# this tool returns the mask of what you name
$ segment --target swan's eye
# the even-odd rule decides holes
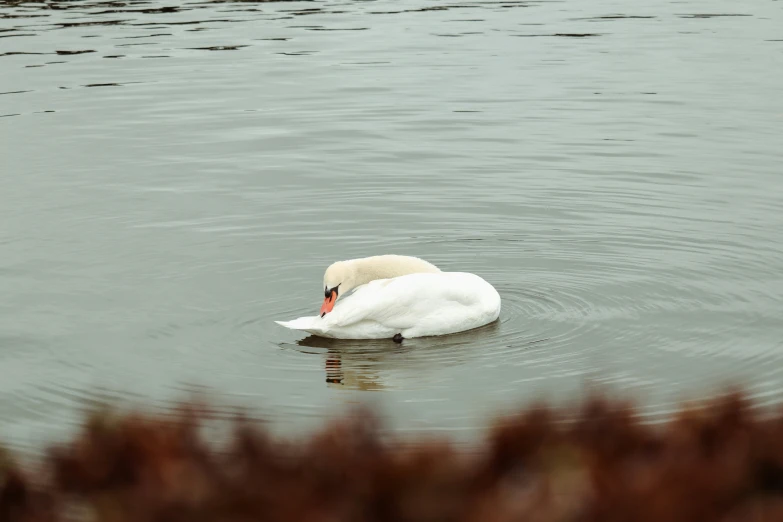
[[[338,290],[339,284],[331,289],[325,288],[325,297],[327,298],[331,298],[332,294],[333,291],[336,297],[337,294],[338,296]]]

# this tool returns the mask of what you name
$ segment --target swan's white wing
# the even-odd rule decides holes
[[[282,326],[290,329],[299,330],[305,330],[314,328],[318,328],[316,320],[319,316],[308,316],[302,317],[292,320],[288,321],[275,321],[275,323]]]
[[[314,335],[329,337],[354,338],[379,338],[390,337],[415,325],[417,315],[412,306],[415,302],[416,296],[411,294],[410,284],[400,284],[399,278],[377,280],[357,288],[353,293],[338,301],[333,310],[324,317],[316,316],[301,317],[290,321],[274,321],[280,325],[290,329],[304,331]]]
[[[338,302],[333,311],[324,318],[336,326],[349,327],[362,323],[371,322],[385,325],[390,328],[399,330],[411,327],[415,322],[415,310],[416,300],[420,297],[421,289],[417,292],[408,275],[395,278],[373,281],[356,289],[342,304]]]
[[[314,335],[319,335],[323,336],[327,333],[325,329],[323,322],[319,322],[320,316],[307,316],[288,321],[275,321],[275,323],[286,328],[294,330],[304,331]]]

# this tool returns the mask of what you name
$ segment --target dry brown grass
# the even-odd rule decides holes
[[[93,416],[73,441],[50,450],[43,469],[24,471],[7,456],[0,458],[0,521],[51,521],[80,520],[116,522],[297,521],[322,522],[350,521],[463,522],[552,521],[638,522],[759,521],[783,520],[783,414],[761,419],[739,393],[713,400],[706,408],[684,410],[666,425],[639,425],[628,405],[606,399],[588,399],[573,416],[539,406],[498,422],[476,453],[461,451],[444,440],[401,445],[383,438],[372,415],[345,416],[301,443],[272,438],[259,427],[238,419],[230,446],[218,448],[203,439],[199,427],[203,416],[195,406],[176,418],[141,414]]]

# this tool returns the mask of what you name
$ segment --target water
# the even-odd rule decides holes
[[[344,408],[367,401],[380,407],[395,429],[470,437],[495,413],[538,398],[569,401],[595,385],[643,400],[645,416],[664,416],[679,400],[710,395],[729,382],[742,382],[762,405],[783,400],[783,140],[783,2],[686,1],[677,2],[551,1],[182,2],[5,2],[0,3],[0,365],[0,440],[30,452],[76,428],[82,411],[104,401],[164,407],[196,389],[222,405],[249,407],[283,433],[310,429]],[[321,306],[323,269],[334,260],[383,253],[417,254],[448,270],[474,271],[495,285],[504,300],[499,323],[467,334],[404,342],[330,342],[284,330],[272,321],[313,314]]]

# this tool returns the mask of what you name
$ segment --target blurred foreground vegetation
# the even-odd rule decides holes
[[[9,451],[0,456],[0,521],[107,521],[116,522],[283,521],[412,521],[542,521],[783,521],[783,411],[763,416],[738,392],[717,398],[699,408],[685,408],[666,424],[639,424],[630,405],[604,398],[588,398],[574,410],[555,410],[539,405],[498,421],[474,450],[461,450],[447,441],[430,437],[401,441],[384,436],[372,414],[345,415],[311,436],[293,441],[273,438],[258,424],[236,419],[229,444],[210,443],[202,432],[206,409],[186,404],[177,416],[138,413],[94,414],[74,439],[49,449],[40,466],[22,466]]]

